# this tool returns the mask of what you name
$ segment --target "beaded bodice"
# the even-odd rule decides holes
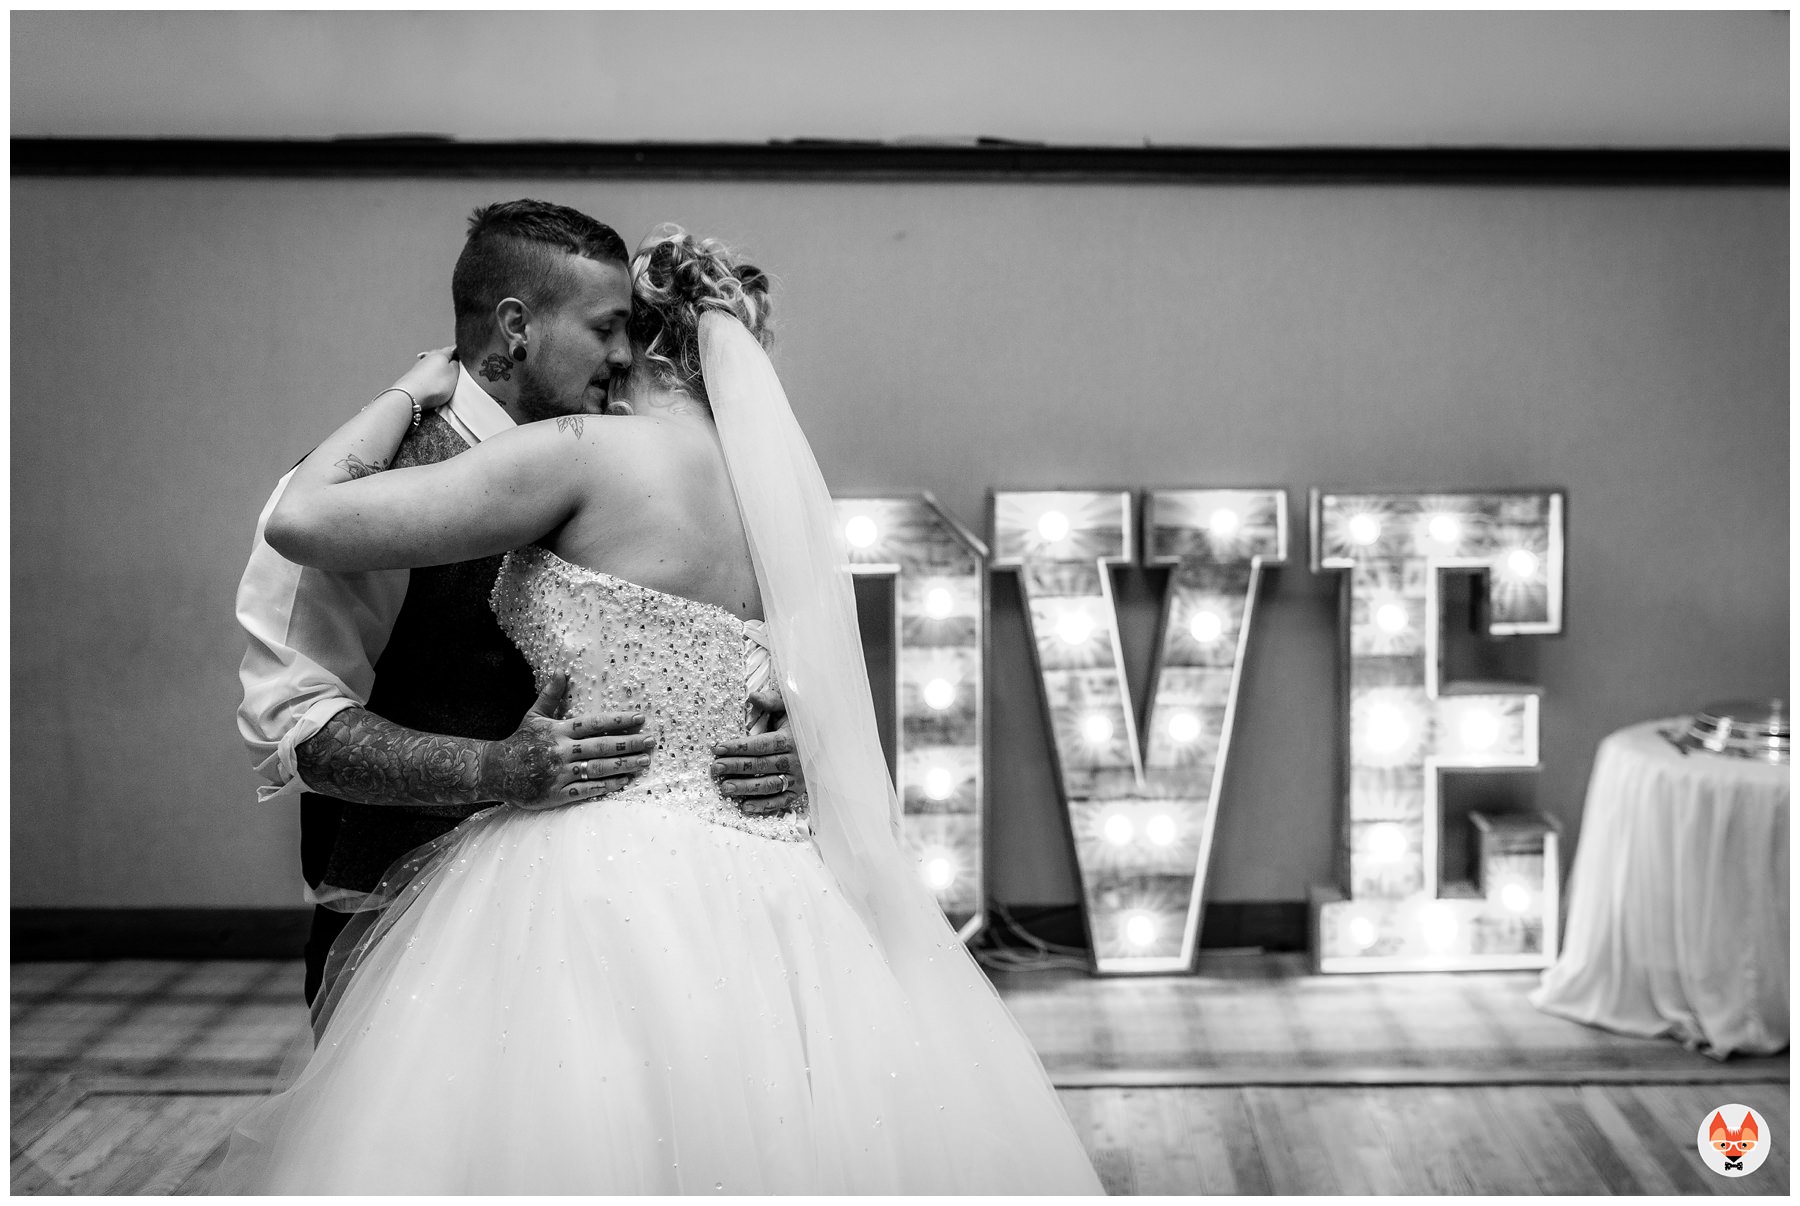
[[[547,550],[533,545],[506,555],[494,587],[491,604],[500,624],[531,665],[540,682],[559,671],[570,675],[565,715],[605,711],[641,711],[658,740],[649,767],[625,791],[600,802],[647,798],[744,832],[781,840],[808,840],[807,822],[799,815],[747,816],[718,791],[709,771],[717,741],[744,733],[748,671],[763,663],[761,621],[743,621],[721,608],[657,591],[559,558]]]

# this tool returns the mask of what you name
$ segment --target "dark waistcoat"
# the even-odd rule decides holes
[[[412,570],[406,595],[387,645],[375,665],[375,682],[367,709],[392,723],[427,732],[493,740],[511,735],[537,696],[530,668],[496,622],[488,601],[502,560],[498,555],[470,561]],[[303,806],[303,848],[323,852],[322,830],[335,806],[340,818],[323,867],[305,867],[307,879],[364,892],[376,886],[383,872],[404,853],[446,832],[481,806],[429,807],[363,805],[308,793]],[[440,462],[467,450],[467,445],[438,411],[431,413],[407,436],[393,460],[393,468]]]

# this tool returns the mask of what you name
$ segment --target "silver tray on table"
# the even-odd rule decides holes
[[[1722,701],[1709,704],[1693,716],[1684,727],[1664,731],[1663,735],[1684,752],[1693,751],[1780,764],[1790,764],[1790,723],[1784,699]]]

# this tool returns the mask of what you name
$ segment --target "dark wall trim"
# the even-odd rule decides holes
[[[11,962],[118,959],[299,959],[309,931],[313,909],[305,908],[182,909],[157,908],[13,909],[11,921]]]
[[[1786,149],[1643,149],[1499,147],[1347,148],[1064,147],[983,140],[972,144],[934,145],[796,140],[766,143],[469,142],[423,137],[295,140],[13,138],[13,177],[117,176],[240,177],[544,177],[613,179],[688,179],[1235,184],[1782,185],[1789,181]]]
[[[119,908],[61,909],[13,908],[11,922],[11,960],[15,962],[74,961],[129,958],[150,959],[298,959],[308,933],[313,910],[304,908],[187,909]],[[1200,945],[1202,949],[1261,947],[1269,952],[1305,950],[1307,942],[1307,904],[1303,901],[1208,902],[1204,909]],[[1078,905],[1014,905],[1008,910],[1018,924],[1045,941],[1085,948],[1086,938]]]
[[[1198,944],[1201,951],[1258,948],[1267,952],[1292,952],[1309,950],[1309,902],[1302,901],[1205,901]],[[1005,910],[1013,923],[1041,940],[1066,947],[1086,948],[1088,942],[1079,904],[1060,905],[1011,905]],[[990,920],[989,934],[997,944],[1008,945],[1004,925]]]

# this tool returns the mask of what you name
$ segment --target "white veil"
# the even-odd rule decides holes
[[[805,775],[816,839],[824,858],[882,945],[899,949],[928,938],[933,948],[954,939],[931,897],[915,882],[898,846],[899,806],[878,737],[857,620],[847,551],[828,489],[766,353],[738,319],[708,310],[698,325],[703,374],[758,579],[772,654]]]
[[[891,848],[899,832],[900,811],[878,738],[857,620],[847,550],[827,487],[765,351],[737,318],[709,309],[699,322],[703,374],[762,594],[766,626],[795,738],[805,767],[819,841],[827,850],[876,842]]]
[[[898,841],[900,810],[878,736],[857,619],[847,550],[827,487],[764,349],[736,317],[708,310],[698,325],[703,375],[759,582],[768,635],[805,777],[818,849],[919,1016],[941,1041],[984,1072],[976,1081],[997,1093],[990,1106],[1005,1118],[992,1140],[1074,1190],[1097,1183],[1039,1062],[1022,1032],[950,926]],[[1069,1142],[1050,1140],[1060,1128]],[[1029,1152],[1015,1146],[1030,1136]]]

